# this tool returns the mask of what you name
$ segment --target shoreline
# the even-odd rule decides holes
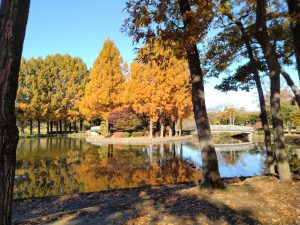
[[[100,136],[90,137],[86,137],[86,141],[94,145],[111,144],[131,144],[135,145],[154,144],[163,143],[188,141],[192,141],[192,135],[188,135],[186,136],[182,136],[164,137],[162,138],[158,137],[154,138],[144,137],[139,137],[119,138],[105,138]]]

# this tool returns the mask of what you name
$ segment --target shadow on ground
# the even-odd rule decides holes
[[[254,217],[250,211],[233,209],[224,203],[219,201],[211,200],[208,193],[204,195],[197,194],[192,191],[188,193],[182,191],[197,189],[196,185],[186,184],[174,186],[147,187],[123,190],[119,190],[115,196],[110,193],[99,193],[85,194],[85,196],[77,196],[67,200],[56,198],[49,198],[48,208],[56,207],[57,210],[40,211],[43,207],[41,202],[36,202],[32,201],[27,209],[32,217],[39,215],[43,216],[43,219],[33,220],[30,222],[20,222],[15,221],[15,224],[64,224],[68,225],[83,224],[179,224],[261,224]],[[51,218],[47,216],[54,213],[63,213]],[[18,210],[17,203],[14,209]],[[26,201],[21,203],[26,204]],[[22,219],[29,219],[24,217]]]

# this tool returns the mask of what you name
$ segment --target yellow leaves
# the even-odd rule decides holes
[[[189,80],[189,74],[187,68],[187,62],[177,59],[170,50],[164,48],[157,43],[154,43],[152,54],[148,59],[147,64],[134,61],[131,65],[130,79],[127,84],[127,92],[130,93],[128,101],[133,108],[137,113],[145,113],[154,121],[158,120],[159,117],[167,117],[171,119],[177,119],[180,117],[184,117],[189,115],[191,110],[191,98]],[[139,57],[143,57],[144,54],[148,56],[150,49],[146,46],[139,53]]]
[[[122,95],[123,94],[125,77],[122,73],[122,69],[121,64],[123,62],[119,51],[112,40],[106,40],[100,53],[98,57],[95,61],[92,69],[89,75],[89,81],[86,87],[85,91],[85,95],[82,99],[80,105],[80,112],[88,118],[90,119],[102,117],[107,118],[109,112],[121,105]]]

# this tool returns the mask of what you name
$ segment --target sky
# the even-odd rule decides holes
[[[86,64],[88,68],[91,68],[101,49],[104,41],[109,38],[113,40],[120,51],[121,55],[125,61],[129,63],[134,59],[135,55],[134,46],[132,44],[132,39],[125,34],[120,32],[124,20],[127,16],[123,11],[125,4],[125,0],[62,0],[31,0],[31,4],[25,39],[23,51],[23,57],[27,58],[36,57],[45,57],[49,54],[54,54],[58,53],[63,54],[67,53],[73,56],[81,57]],[[209,79],[205,85],[205,91],[207,108],[215,108],[223,105],[230,105],[238,107],[243,107],[250,111],[254,111],[258,110],[258,105],[257,96],[255,90],[249,92],[229,92],[226,94],[216,90],[213,87],[222,80],[213,78],[215,79]],[[293,68],[288,70],[296,83],[296,72]]]

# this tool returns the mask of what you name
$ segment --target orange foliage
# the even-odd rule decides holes
[[[90,119],[96,118],[100,117],[107,121],[109,113],[114,109],[120,106],[121,102],[120,100],[123,89],[123,85],[125,78],[122,72],[122,65],[123,61],[119,51],[112,40],[106,40],[103,46],[103,48],[98,57],[95,61],[92,70],[90,71],[88,84],[86,85],[85,94],[81,102],[80,106],[80,110],[83,115]]]

